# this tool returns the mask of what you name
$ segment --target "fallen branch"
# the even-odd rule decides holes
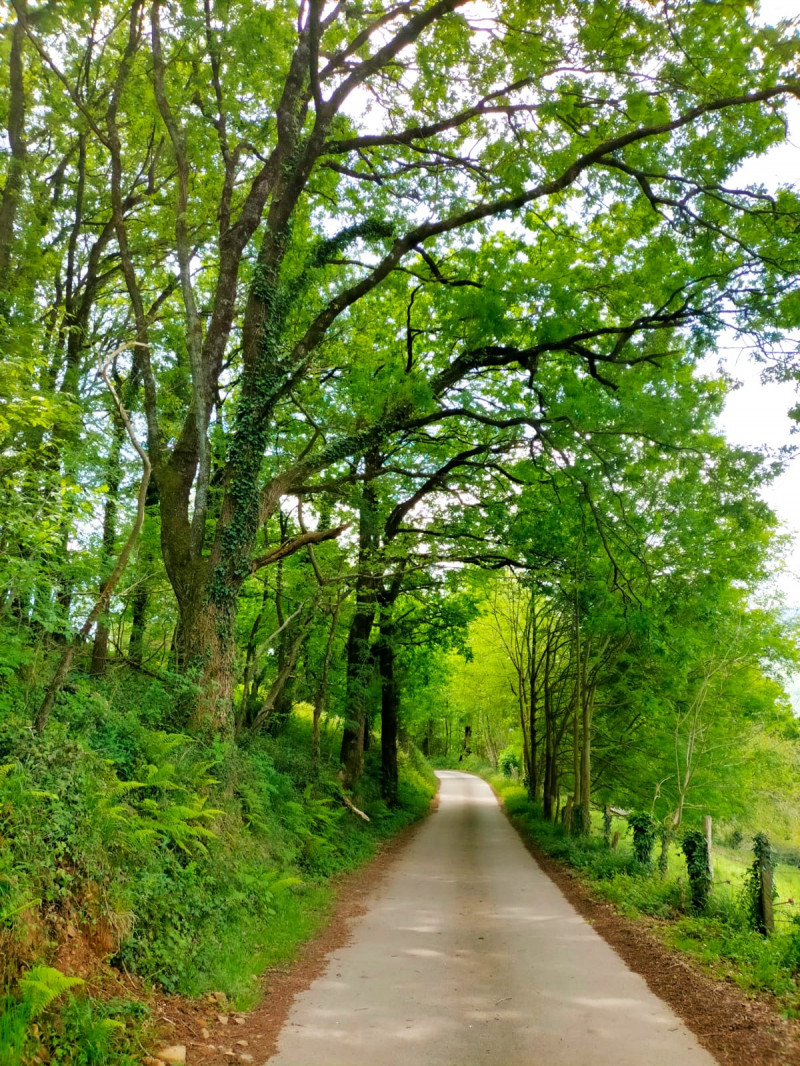
[[[364,820],[368,822],[370,821],[370,817],[365,813],[356,807],[345,793],[343,791],[340,795],[345,805],[355,814]]]

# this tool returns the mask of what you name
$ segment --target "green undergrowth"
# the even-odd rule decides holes
[[[649,866],[636,862],[623,819],[615,819],[615,830],[620,832],[619,845],[613,850],[607,847],[594,820],[590,837],[570,836],[562,826],[543,819],[539,805],[532,802],[521,784],[505,776],[487,773],[483,774],[502,797],[507,812],[521,832],[549,856],[578,870],[590,885],[595,896],[614,905],[621,914],[633,920],[649,920],[650,928],[668,945],[693,957],[711,976],[733,982],[747,993],[769,993],[775,996],[785,1016],[800,1016],[800,919],[777,908],[778,921],[776,934],[766,937],[750,928],[742,876],[738,876],[735,860],[727,856],[715,865],[715,881],[703,913],[694,914],[684,858],[682,864],[677,843],[670,851],[666,876],[662,877],[655,865]],[[796,871],[779,868],[778,895],[791,883]]]
[[[41,1061],[91,1066],[140,1062],[150,1025],[146,1003],[128,1002],[114,986],[114,971],[137,975],[145,986],[190,996],[222,991],[239,1010],[253,1006],[259,995],[259,975],[269,966],[286,963],[328,917],[335,894],[334,877],[367,861],[382,842],[425,813],[436,788],[432,770],[414,749],[400,754],[399,805],[391,810],[378,796],[376,750],[368,752],[359,806],[371,820],[363,821],[345,805],[338,774],[336,729],[323,730],[321,758],[312,761],[310,723],[301,707],[277,737],[248,737],[237,743],[204,746],[178,732],[160,729],[167,693],[157,684],[128,691],[122,707],[114,694],[86,684],[67,694],[43,737],[31,732],[28,716],[5,713],[0,720],[0,1066],[25,1066]],[[53,994],[32,1005],[25,992],[37,972]],[[88,977],[91,997],[80,982],[58,985],[61,977]]]

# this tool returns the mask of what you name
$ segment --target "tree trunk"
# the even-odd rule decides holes
[[[538,796],[539,788],[538,765],[537,704],[538,697],[537,686],[537,648],[535,598],[532,605],[531,642],[529,677],[530,686],[529,703],[529,754],[530,762],[528,784],[528,790],[530,798],[535,801]]]
[[[556,735],[555,724],[553,720],[552,691],[550,681],[550,665],[551,655],[549,646],[545,648],[544,663],[544,696],[543,703],[545,723],[545,764],[543,806],[543,813],[545,818],[552,821],[555,817],[556,775]]]
[[[581,802],[580,809],[576,812],[578,833],[589,834],[591,829],[591,745],[592,713],[594,697],[593,689],[588,689],[583,692],[582,721],[582,735],[580,767],[580,788]]]
[[[530,780],[533,773],[529,735],[529,717],[526,696],[526,677],[522,670],[518,669],[517,674],[517,688],[519,720],[523,739],[523,771],[524,779],[528,784],[528,788],[530,791]]]
[[[145,583],[141,582],[136,588],[132,597],[132,604],[131,627],[128,646],[128,657],[133,666],[141,666],[143,661],[143,650],[146,627],[147,612],[149,600],[149,591]]]
[[[346,652],[347,670],[346,692],[347,716],[342,736],[341,759],[344,770],[346,786],[351,787],[360,779],[363,767],[364,731],[372,677],[373,661],[370,645],[370,640],[375,612],[374,596],[371,600],[365,595],[366,590],[357,590],[357,608],[349,630]]]
[[[336,602],[332,613],[325,653],[322,666],[322,670],[316,692],[313,713],[312,736],[312,759],[315,769],[318,768],[320,755],[320,725],[322,714],[327,704],[328,694],[328,680],[333,648],[342,600],[341,596]]]
[[[340,758],[343,766],[345,786],[351,788],[359,781],[363,768],[364,736],[374,668],[374,662],[370,641],[377,605],[377,589],[378,577],[375,573],[374,551],[376,539],[377,501],[373,479],[380,467],[379,457],[371,452],[365,462],[365,479],[359,513],[359,553],[355,613],[351,623],[347,644],[346,719],[343,732]]]
[[[464,728],[464,733],[462,751],[459,761],[466,755],[467,756],[472,754],[471,744],[472,740],[472,727],[468,723]]]
[[[571,819],[571,825],[575,827],[576,831],[579,831],[581,801],[580,786],[581,782],[580,773],[580,750],[579,719],[580,709],[577,700],[573,707],[572,721],[573,761],[573,792],[570,807],[575,807],[575,817]]]
[[[234,682],[234,644],[227,617],[221,617],[215,602],[185,603],[181,614],[178,639],[179,661],[186,673],[196,681],[197,689],[188,710],[187,726],[200,733],[230,738],[233,733],[232,701]]]
[[[574,737],[575,805],[573,816],[573,826],[577,834],[588,835],[591,827],[590,802],[591,785],[590,774],[591,736],[591,695],[588,684],[588,663],[590,644],[588,640],[581,643],[580,619],[580,607],[576,572],[575,611],[576,678],[576,699]],[[580,745],[579,742],[579,718],[580,720]]]
[[[389,619],[382,624],[378,652],[378,659],[381,681],[381,771],[380,780],[382,796],[390,806],[396,806],[398,798],[398,755],[397,750],[399,711],[399,690],[396,677],[395,664],[394,627]]]
[[[268,731],[273,736],[279,734],[286,726],[290,717],[294,701],[295,678],[294,667],[301,650],[296,640],[296,634],[293,626],[285,626],[279,635],[277,647],[278,677],[282,679],[280,686],[275,695],[268,716]],[[279,625],[283,627],[285,619],[283,607],[283,560],[277,562],[275,592],[276,614]],[[288,518],[281,509],[278,515],[281,539],[281,543],[285,542],[288,536]],[[302,625],[302,621],[298,618],[297,625]]]
[[[251,723],[254,731],[266,723],[271,735],[277,735],[286,724],[293,704],[291,697],[285,698],[286,690],[293,690],[294,670],[310,627],[311,614],[301,620],[293,637],[293,642],[286,650],[282,664],[266,698]],[[273,725],[273,718],[280,712],[282,716],[276,725]]]
[[[107,571],[113,557],[116,534],[116,522],[119,500],[119,492],[122,474],[121,465],[121,452],[125,429],[121,418],[116,413],[113,419],[114,430],[107,460],[106,474],[107,490],[104,511],[101,559],[101,569]],[[96,677],[104,676],[107,669],[109,632],[107,611],[97,620],[92,650],[90,674]],[[102,596],[107,578],[103,577],[99,592]]]
[[[25,140],[25,102],[23,51],[26,35],[24,18],[20,13],[11,35],[11,46],[9,55],[8,80],[9,91],[6,133],[10,148],[10,156],[0,201],[0,309],[3,303],[2,296],[10,287],[10,268],[14,238],[14,224],[18,206],[22,193],[27,146]]]
[[[144,658],[144,644],[150,595],[150,584],[154,559],[153,543],[151,539],[154,535],[153,524],[158,503],[158,493],[155,481],[152,477],[148,484],[146,500],[146,512],[141,542],[139,547],[137,564],[138,580],[131,597],[131,626],[128,645],[128,658],[134,666],[141,666]]]

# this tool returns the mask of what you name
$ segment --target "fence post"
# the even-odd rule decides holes
[[[611,849],[615,851],[618,845],[620,836],[619,831],[615,831],[611,844]]]
[[[569,795],[561,814],[562,825],[566,828],[567,832],[572,833],[573,811],[573,796]]]
[[[708,858],[708,863],[709,881],[713,883],[713,856],[712,847],[713,843],[712,824],[712,817],[707,814],[704,818],[704,826]]]
[[[766,846],[761,849],[759,856],[761,899],[761,908],[765,933],[769,934],[774,933],[773,886],[773,874],[770,850],[768,840],[765,835]]]

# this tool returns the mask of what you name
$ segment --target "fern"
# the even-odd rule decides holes
[[[24,774],[20,781],[14,781],[13,783],[17,788],[17,797],[57,799],[57,795],[51,792],[34,789],[19,788],[24,780]],[[5,783],[13,784],[10,780],[13,774],[22,770],[19,762],[12,762],[0,766],[0,787]]]
[[[31,1019],[38,1017],[50,1004],[67,990],[84,983],[81,978],[67,976],[55,968],[44,966],[35,966],[22,976],[18,982],[22,1005]]]
[[[115,1018],[99,1015],[97,1010],[104,1011],[104,1005],[93,1002],[89,997],[81,997],[72,1001],[64,1016],[65,1036],[70,1045],[80,1049],[80,1056],[73,1060],[83,1066],[100,1066],[121,1061],[114,1053],[117,1037],[124,1036],[125,1026],[123,1022]],[[124,1062],[130,1061],[126,1056]]]
[[[207,788],[216,783],[208,772],[213,763],[186,761],[180,764],[166,758],[179,747],[185,747],[190,739],[180,734],[159,732],[150,736],[147,748],[148,763],[137,779],[124,781],[113,776],[109,793],[99,804],[101,819],[109,844],[119,847],[139,847],[160,843],[172,844],[188,854],[192,849],[206,851],[204,842],[217,836],[205,823],[223,813],[220,809],[206,807],[206,797],[197,794],[197,790]]]
[[[138,843],[163,842],[171,843],[188,854],[193,847],[202,851],[206,850],[203,841],[217,838],[216,834],[203,823],[212,819],[223,813],[220,809],[205,807],[206,800],[201,797],[193,797],[184,804],[160,804],[156,799],[146,798],[124,819],[131,835]]]

